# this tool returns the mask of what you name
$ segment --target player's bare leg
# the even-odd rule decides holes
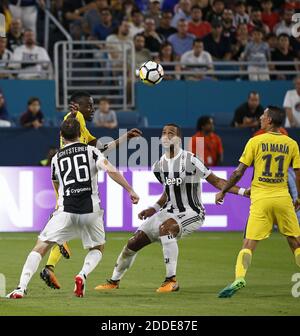
[[[176,279],[176,274],[178,254],[178,247],[176,237],[180,230],[178,223],[172,218],[171,218],[162,223],[159,229],[160,239],[162,246],[164,259],[166,267],[166,277],[164,281],[160,287],[156,291],[160,293],[178,291],[179,289],[179,285]]]
[[[45,242],[38,240],[35,246],[28,256],[24,265],[21,275],[18,287],[13,291],[7,295],[7,298],[16,299],[23,298],[26,293],[27,288],[28,284],[33,276],[37,270],[41,260],[48,251],[52,247],[53,243],[49,242]]]
[[[86,280],[89,274],[93,271],[100,261],[101,261],[104,249],[104,245],[100,245],[90,249],[84,261],[84,264],[81,271],[80,271],[78,275],[75,276],[75,283],[74,292],[75,296],[79,297],[83,297],[85,293],[86,284]]]
[[[300,268],[300,237],[294,237],[288,236],[287,239],[289,245],[295,257],[295,261],[298,267],[299,266]]]
[[[108,283],[95,287],[95,290],[106,290],[115,289],[119,288],[119,283],[122,278],[126,272],[133,264],[136,257],[138,251],[151,243],[151,242],[147,235],[142,231],[137,231],[134,236],[129,239],[126,246],[125,245],[117,260],[114,269],[111,279],[106,281]]]
[[[257,245],[258,241],[249,239],[244,239],[243,246],[238,255],[236,263],[235,272],[235,281],[226,287],[219,293],[218,298],[228,298],[232,296],[239,290],[245,287],[246,285],[245,277],[248,269],[251,263],[253,253]]]

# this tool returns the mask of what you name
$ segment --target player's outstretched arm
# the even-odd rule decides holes
[[[236,194],[239,194],[244,196],[249,197],[250,193],[250,190],[246,190],[237,186],[236,185],[241,178],[248,167],[248,166],[242,163],[240,163],[236,170],[233,173],[230,177],[228,181],[222,179],[217,177],[214,174],[210,179],[211,173],[206,180],[217,188],[221,190],[220,192],[216,194],[216,198],[215,202],[216,204],[220,204],[222,203],[226,193],[228,192]]]
[[[120,172],[106,159],[102,160],[101,159],[97,161],[97,168],[106,171],[109,176],[117,183],[125,189],[129,194],[131,200],[133,204],[137,204],[139,201],[139,197],[135,192],[131,186]]]
[[[139,129],[135,128],[133,128],[119,138],[107,144],[105,151],[107,153],[110,151],[115,149],[123,143],[131,139],[131,138],[138,137],[142,135],[142,133]]]
[[[161,196],[159,200],[152,206],[151,206],[148,208],[143,210],[138,214],[138,218],[142,220],[144,220],[152,216],[164,206],[167,201],[168,197],[165,191]]]

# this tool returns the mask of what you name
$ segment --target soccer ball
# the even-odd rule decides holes
[[[163,67],[159,64],[153,61],[148,61],[144,63],[140,67],[139,71],[139,75],[142,82],[149,85],[155,85],[161,82],[163,78],[164,72]]]

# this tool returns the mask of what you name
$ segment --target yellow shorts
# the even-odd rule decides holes
[[[291,197],[281,197],[275,198],[266,198],[254,201],[250,207],[250,212],[244,238],[254,240],[260,240],[268,238],[272,231],[274,224],[277,224],[280,233],[286,236],[291,236],[296,237],[300,236],[300,230],[298,221]]]

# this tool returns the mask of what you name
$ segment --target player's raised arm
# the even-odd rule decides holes
[[[163,207],[166,203],[168,199],[166,192],[164,192],[161,196],[159,200],[152,206],[148,207],[148,208],[143,210],[138,214],[138,218],[142,220],[144,220],[152,216]]]
[[[135,192],[131,186],[120,172],[105,158],[99,158],[96,164],[99,171],[101,169],[105,171],[106,171],[109,176],[117,183],[123,187],[129,194],[131,200],[133,204],[137,204],[139,201],[139,197]]]
[[[101,151],[107,153],[115,149],[121,145],[123,143],[131,139],[131,138],[138,137],[142,135],[142,133],[139,129],[135,128],[133,128],[119,138],[105,145]]]

